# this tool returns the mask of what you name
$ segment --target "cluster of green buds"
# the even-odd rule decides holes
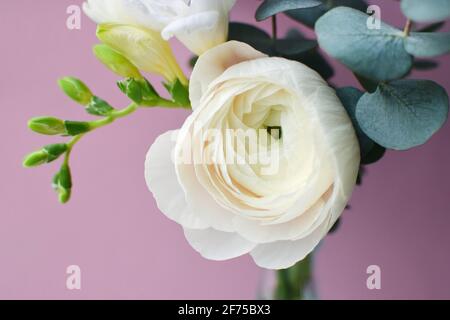
[[[53,179],[53,187],[57,193],[61,203],[67,203],[71,197],[72,187],[72,176],[69,162],[72,149],[77,142],[89,132],[109,124],[134,112],[140,107],[157,107],[190,108],[187,86],[178,79],[172,83],[164,85],[172,99],[162,98],[148,80],[142,76],[138,68],[119,52],[104,44],[94,46],[93,50],[95,55],[105,66],[123,79],[117,82],[119,88],[132,102],[128,107],[118,110],[101,98],[93,94],[87,85],[77,78],[65,77],[58,81],[59,86],[66,95],[78,104],[84,107],[87,113],[91,115],[101,117],[101,119],[92,121],[80,121],[64,120],[50,116],[33,118],[29,121],[28,126],[32,131],[43,135],[71,137],[69,142],[48,145],[37,151],[32,153],[25,157],[23,165],[28,168],[50,163],[64,156],[63,163]]]

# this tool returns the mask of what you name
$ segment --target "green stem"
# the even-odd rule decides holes
[[[145,107],[155,107],[174,108],[178,108],[191,109],[191,107],[190,105],[186,106],[182,106],[176,102],[174,101],[162,98],[159,98],[156,102],[152,102],[154,101],[147,103],[143,102],[142,106]]]
[[[127,116],[135,112],[139,107],[136,103],[132,103],[127,107],[123,109],[115,111],[114,111],[108,116],[102,119],[95,121],[90,122],[90,125],[92,129],[93,130],[107,125],[110,124],[116,120]]]
[[[139,107],[136,103],[132,103],[127,107],[123,109],[114,111],[108,116],[102,119],[90,122],[89,123],[92,131],[110,124],[114,122],[114,121],[118,119],[123,118],[135,112]],[[75,136],[67,143],[68,149],[65,156],[64,163],[68,164],[71,152],[72,152],[73,148],[79,140],[85,136],[85,134],[81,134],[76,136]]]
[[[275,292],[274,298],[278,300],[300,300],[305,298],[305,290],[311,282],[312,276],[312,258],[309,254],[306,258],[290,268],[282,270],[277,271],[277,286]]]
[[[405,25],[404,30],[404,37],[408,37],[410,34],[412,28],[412,24],[413,25],[411,20],[409,19],[408,19]]]
[[[275,42],[277,39],[278,34],[277,17],[278,16],[274,15],[272,17],[272,40]]]

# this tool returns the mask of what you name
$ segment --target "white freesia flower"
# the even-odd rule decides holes
[[[243,43],[232,41],[210,50],[200,57],[193,72],[190,85],[190,96],[194,111],[180,130],[161,135],[151,147],[146,160],[146,181],[163,213],[183,226],[187,242],[205,258],[216,260],[225,260],[249,253],[260,267],[272,269],[287,268],[306,257],[327,233],[342,213],[354,188],[360,161],[358,142],[351,121],[333,89],[314,71],[300,63],[280,58],[270,58]],[[251,149],[243,139],[233,143],[216,135],[225,131],[242,129],[257,132],[259,137],[274,127],[281,128],[281,133],[272,138],[270,143],[259,143],[257,151]],[[263,173],[271,163],[246,161],[251,154],[263,155],[274,149],[279,155],[276,165],[276,171]],[[232,163],[222,160],[235,157],[240,161]],[[187,162],[186,153],[192,161]]]
[[[146,27],[150,29],[160,31],[164,39],[167,40],[174,36],[178,38],[185,46],[195,54],[200,55],[209,49],[226,41],[228,33],[228,14],[237,0],[88,0],[83,7],[86,14],[97,23],[113,23],[132,24]]]

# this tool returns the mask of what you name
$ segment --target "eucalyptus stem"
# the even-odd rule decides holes
[[[409,36],[413,25],[412,21],[409,18],[406,22],[403,33],[404,33],[404,36],[407,37]]]
[[[272,18],[272,40],[275,42],[277,40],[278,34],[277,15],[273,15]]]

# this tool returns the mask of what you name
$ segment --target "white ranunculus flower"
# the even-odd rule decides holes
[[[147,156],[145,177],[149,188],[153,193],[160,210],[171,219],[181,224],[188,242],[206,259],[225,260],[249,253],[260,267],[272,269],[287,268],[306,257],[328,232],[344,210],[354,187],[360,163],[359,146],[351,121],[333,89],[314,71],[300,63],[280,58],[270,58],[243,43],[231,41],[210,50],[200,57],[193,71],[190,86],[190,96],[194,111],[180,130],[161,135],[151,147]],[[281,128],[270,140],[257,141],[257,149],[252,149],[246,137],[237,135],[236,139],[225,139],[228,133],[243,130],[256,133],[258,137],[267,136],[268,129]],[[259,155],[258,161],[250,162],[250,156]],[[275,150],[278,157],[266,155]]]
[[[236,0],[88,0],[83,7],[86,14],[97,23],[113,23],[132,24],[140,26],[144,26],[150,29],[160,31],[164,39],[167,40],[174,36],[178,38],[185,46],[195,54],[200,55],[209,49],[226,41],[228,33],[228,15]]]

